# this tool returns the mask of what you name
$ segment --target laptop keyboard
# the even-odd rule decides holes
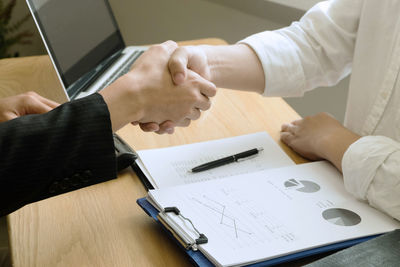
[[[99,88],[99,90],[100,90],[106,87],[120,77],[129,72],[130,68],[133,63],[140,55],[144,53],[144,51],[140,51],[138,50],[131,54],[121,65]]]

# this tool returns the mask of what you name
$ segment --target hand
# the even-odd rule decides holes
[[[171,76],[173,80],[176,85],[182,84],[185,80],[190,70],[195,72],[204,78],[204,79],[211,80],[211,74],[210,69],[205,51],[203,50],[201,46],[184,46],[176,49],[172,54],[169,60],[168,65]],[[159,134],[165,134],[163,133],[173,134],[175,126],[188,126],[186,125],[177,125],[171,121],[166,121],[160,124],[154,123],[141,123],[139,124],[142,130],[146,132],[155,132]]]
[[[168,65],[171,75],[175,84],[180,84],[184,82],[188,74],[188,70],[192,70],[204,78],[204,79],[211,80],[211,74],[210,67],[208,63],[207,55],[201,46],[184,46],[176,49],[172,54],[169,60]]]
[[[361,137],[346,128],[338,121],[330,115],[326,113],[319,113],[319,114],[294,121],[288,124],[283,124],[281,132],[281,140],[299,154],[304,157],[313,160],[326,159],[330,161],[341,171],[341,162],[344,154],[350,145]]]
[[[59,104],[51,100],[45,98],[41,96],[34,92],[27,92],[19,95],[8,97],[0,99],[0,122],[4,122],[21,116],[32,114],[38,114],[45,113],[51,110],[59,105]]]
[[[214,84],[204,79],[192,71],[188,71],[186,80],[181,85],[175,85],[172,80],[170,73],[167,67],[169,59],[172,53],[177,47],[176,43],[169,41],[159,45],[153,46],[138,59],[133,66],[131,71],[119,79],[110,86],[100,92],[104,98],[109,107],[114,130],[118,129],[126,123],[122,117],[124,116],[131,121],[142,123],[152,122],[159,124],[168,120],[177,125],[189,126],[190,120],[198,119],[200,115],[200,110],[205,110],[209,109],[211,104],[209,98],[216,94],[216,89]]]
[[[158,134],[165,134],[163,133],[173,134],[175,130],[175,127],[179,126],[183,126],[181,125],[176,125],[174,122],[170,121],[166,121],[160,124],[154,123],[134,123],[134,125],[139,124],[140,128],[145,132],[154,132]]]
[[[193,71],[197,73],[204,78],[212,82],[219,87],[262,93],[265,87],[265,75],[261,63],[256,54],[250,47],[244,44],[237,44],[225,46],[210,46],[206,45],[196,46],[186,46],[178,48],[172,54],[168,64],[174,83],[179,84],[185,80],[188,72]],[[140,124],[141,128],[146,131],[156,131],[162,134],[167,128],[168,132],[173,132],[174,125],[169,122],[165,124]]]

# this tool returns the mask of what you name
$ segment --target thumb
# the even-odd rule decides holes
[[[188,51],[184,48],[177,48],[172,54],[168,63],[169,70],[171,74],[171,76],[175,84],[179,85],[185,81],[187,73],[187,69],[189,57],[189,55]]]

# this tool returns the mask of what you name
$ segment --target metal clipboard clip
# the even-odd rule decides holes
[[[191,249],[195,252],[198,248],[198,245],[208,243],[208,238],[195,227],[192,221],[188,218],[182,215],[180,211],[177,207],[167,207],[157,215],[159,220],[173,235],[182,245],[186,249]],[[197,233],[198,237],[194,238],[189,234],[178,224],[171,218],[167,214],[172,212],[183,220],[189,222],[194,231]]]

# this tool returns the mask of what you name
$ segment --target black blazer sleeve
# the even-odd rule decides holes
[[[95,94],[85,98],[66,103],[48,113],[39,115],[29,115],[5,122],[0,124],[0,216],[5,215],[29,203],[105,181],[116,177],[116,160],[109,111],[101,95]]]

